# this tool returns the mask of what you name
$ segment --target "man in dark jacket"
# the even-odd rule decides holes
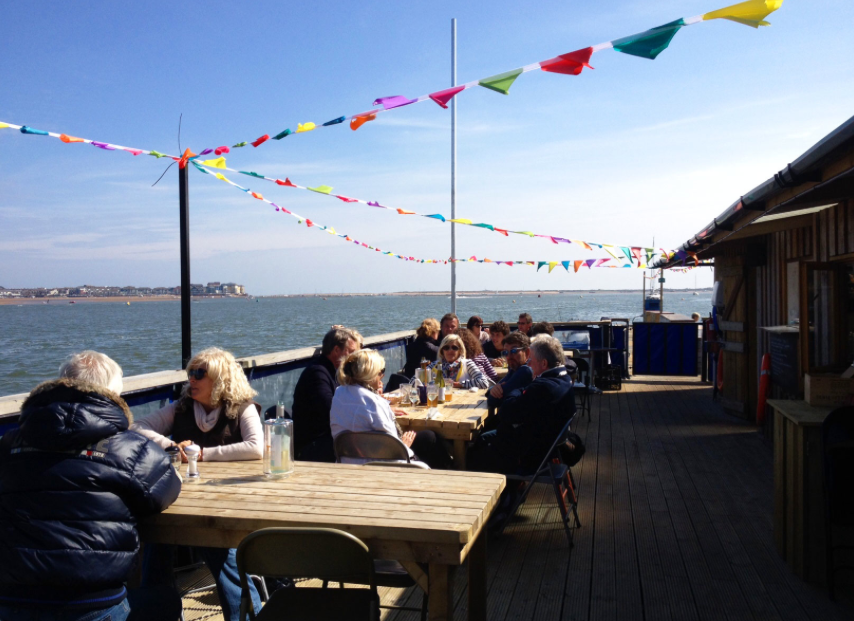
[[[487,403],[490,411],[497,408],[503,403],[505,394],[509,395],[514,391],[528,386],[534,379],[533,372],[527,364],[530,353],[530,339],[519,331],[515,331],[504,337],[502,355],[506,359],[508,367],[508,374],[487,391]]]
[[[563,364],[564,359],[561,343],[552,337],[540,336],[531,342],[529,364],[535,379],[525,388],[516,390],[504,396],[504,401],[497,413],[497,429],[482,434],[469,451],[467,462],[471,470],[507,474],[527,473],[537,467],[562,428],[575,412],[575,404],[571,380]]]
[[[136,527],[138,518],[158,513],[176,500],[182,483],[165,452],[153,442],[128,429],[132,414],[121,397],[121,368],[104,354],[88,351],[73,356],[61,369],[61,378],[38,385],[23,404],[18,428],[0,437],[0,619],[75,619],[124,621],[129,611],[124,584],[135,565],[140,544]]]
[[[335,462],[335,458],[330,423],[330,413],[333,396],[338,385],[336,373],[341,361],[360,348],[360,338],[350,330],[343,328],[333,328],[324,337],[320,356],[302,372],[295,388],[292,410],[294,429],[295,457],[304,461],[327,462]]]

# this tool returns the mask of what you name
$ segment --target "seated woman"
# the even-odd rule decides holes
[[[399,438],[407,447],[411,458],[418,458],[432,468],[447,469],[450,465],[450,455],[441,438],[429,430],[401,433],[394,417],[406,414],[401,410],[393,410],[388,402],[381,396],[383,376],[385,372],[385,360],[376,350],[365,349],[354,353],[347,357],[338,370],[339,385],[334,394],[330,415],[331,431],[334,438],[344,431],[359,432],[380,431]]]
[[[439,347],[439,352],[437,360],[441,362],[444,376],[452,378],[454,388],[487,388],[490,384],[489,380],[480,370],[474,361],[466,358],[466,348],[460,336],[451,333],[443,339]]]
[[[261,460],[263,453],[263,435],[259,407],[252,400],[256,393],[250,386],[242,369],[231,353],[218,348],[208,348],[192,358],[187,367],[189,382],[184,388],[179,400],[144,418],[138,419],[130,428],[165,448],[177,445],[185,460],[184,447],[194,443],[201,447],[199,461]],[[216,581],[224,618],[228,621],[239,621],[241,587],[236,565],[236,549],[193,547],[194,552],[205,561]],[[143,586],[153,586],[165,580],[172,582],[172,546],[148,545],[143,563]],[[255,611],[260,611],[261,602],[253,583],[250,588]]]
[[[484,329],[483,319],[479,316],[475,315],[468,319],[466,328],[472,331],[474,335],[479,341],[483,345],[490,341],[490,335],[488,329]]]
[[[437,338],[440,333],[440,323],[435,319],[429,318],[424,320],[416,332],[416,337],[411,344],[406,347],[406,363],[404,367],[404,373],[407,377],[412,378],[423,357],[429,362],[435,361],[438,351],[438,342]]]
[[[484,354],[480,342],[472,331],[466,328],[458,328],[457,333],[461,338],[465,346],[466,352],[469,359],[473,360],[480,370],[485,375],[494,383],[498,381],[498,377],[491,362]]]

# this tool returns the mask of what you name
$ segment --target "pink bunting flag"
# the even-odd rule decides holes
[[[404,96],[391,96],[378,98],[373,102],[373,106],[382,105],[384,110],[388,110],[399,107],[411,104],[417,101],[416,99],[409,99]]]
[[[608,258],[603,258],[605,259],[601,259],[597,260],[593,267],[599,267],[605,263],[609,262],[612,259]]]
[[[358,199],[352,198],[347,197],[339,195],[335,195],[336,197],[345,202],[349,203],[358,202]]]
[[[591,46],[571,53],[560,55],[554,58],[540,63],[540,70],[568,75],[579,75],[585,67],[593,69],[589,63],[593,50]]]
[[[221,146],[217,148],[214,151],[217,156],[224,154],[228,154],[230,151],[230,147],[226,146]]]
[[[448,109],[448,103],[455,95],[464,90],[465,86],[457,86],[451,88],[436,92],[429,95],[429,98],[445,109]]]
[[[124,150],[134,155],[135,156],[141,155],[143,153],[142,150],[129,148],[125,148]]]

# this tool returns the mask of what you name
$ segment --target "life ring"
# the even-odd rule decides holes
[[[757,425],[763,425],[766,415],[766,402],[768,393],[770,389],[771,369],[771,358],[769,353],[765,353],[762,359],[759,386],[758,400],[757,404],[756,421]]]
[[[722,392],[724,383],[723,378],[723,357],[724,351],[722,347],[718,353],[716,368],[716,386],[718,392]]]

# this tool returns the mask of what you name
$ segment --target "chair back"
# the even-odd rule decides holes
[[[359,618],[369,620],[378,619],[378,599],[373,558],[366,545],[356,537],[344,531],[322,528],[267,528],[252,533],[243,539],[237,548],[236,562],[242,590],[241,601],[241,620],[246,618],[262,620],[284,618],[295,621],[335,618]],[[330,590],[313,588],[281,589],[275,592],[259,614],[251,610],[248,594],[249,573],[279,578],[290,577],[305,577],[337,582],[368,585],[369,589],[338,589]]]
[[[334,438],[334,446],[336,457],[336,461],[340,463],[342,458],[349,458],[375,460],[398,460],[410,463],[409,453],[406,446],[400,439],[384,432],[354,432],[344,431]]]
[[[854,497],[851,493],[851,481],[854,476],[854,406],[845,406],[833,410],[826,418],[822,425],[822,449],[824,473],[826,517],[835,525],[854,525]]]
[[[590,373],[589,364],[586,359],[579,357],[573,357],[573,361],[575,362],[577,368],[576,379],[580,382],[586,385],[589,385]]]
[[[366,466],[401,467],[413,469],[420,469],[429,470],[430,468],[425,463],[417,461],[413,461],[406,463],[402,463],[398,461],[372,461],[362,464]]]

